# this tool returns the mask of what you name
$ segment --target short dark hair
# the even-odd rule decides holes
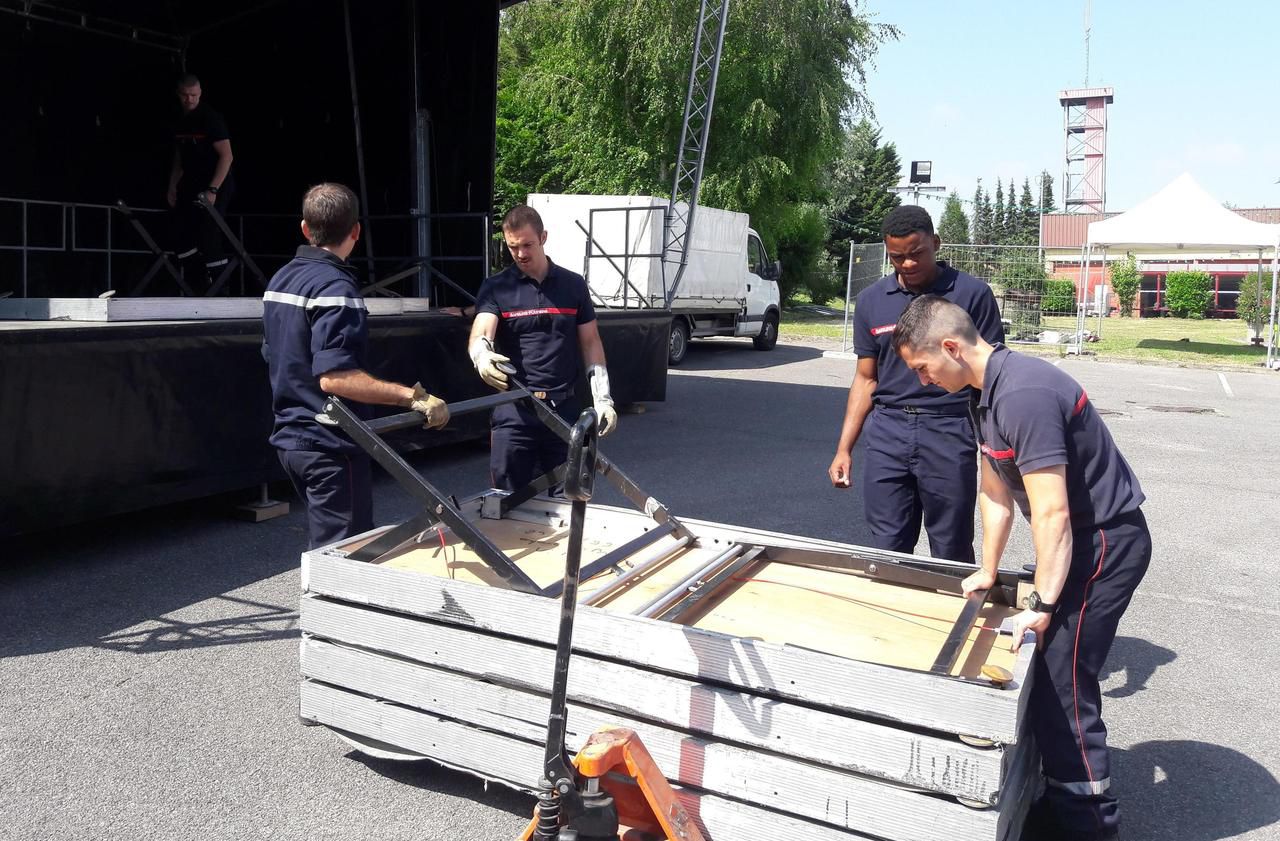
[[[303,197],[302,216],[308,227],[310,244],[317,247],[340,244],[351,232],[359,219],[359,205],[357,197],[351,189],[339,183],[327,182],[312,186]]]
[[[959,338],[971,344],[976,344],[979,334],[969,313],[961,307],[938,295],[922,295],[910,303],[897,321],[892,338],[892,348],[900,355],[905,347],[922,353],[936,350],[943,339],[950,337]]]
[[[535,234],[541,234],[544,229],[543,222],[538,212],[531,207],[522,204],[512,207],[503,218],[502,227],[503,231],[515,231],[528,226],[533,228]]]
[[[178,78],[176,86],[179,90],[200,86],[200,80],[195,74],[187,73]]]
[[[935,232],[932,220],[928,212],[922,207],[911,205],[903,205],[894,209],[887,214],[882,223],[881,232],[883,236],[894,237],[905,237],[917,232],[921,232],[932,236]]]

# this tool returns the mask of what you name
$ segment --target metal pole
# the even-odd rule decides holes
[[[854,244],[851,240],[849,247],[849,261],[846,284],[846,295],[844,313],[844,320],[842,338],[842,352],[848,352],[848,340],[850,313],[850,305],[853,265]]]
[[[369,208],[362,133],[362,123],[358,97],[349,0],[343,0],[344,24],[350,87],[361,207],[363,212],[363,237],[365,244],[366,263],[370,281],[376,280],[375,255],[369,213]]]
[[[1268,369],[1272,369],[1275,355],[1275,335],[1277,312],[1277,288],[1280,277],[1280,240],[1273,247],[1272,270],[1271,303],[1267,342],[1267,357],[1266,364]]]
[[[422,260],[416,281],[415,296],[431,299],[431,277],[429,266],[431,256],[430,237],[430,198],[428,132],[429,112],[422,108],[418,5],[417,0],[407,0],[409,16],[412,80],[412,105],[414,117],[414,133],[416,204],[416,214],[415,223],[417,246],[416,256]]]
[[[1077,355],[1083,355],[1083,335],[1085,323],[1084,319],[1085,303],[1087,299],[1089,263],[1091,256],[1091,246],[1087,242],[1082,248],[1081,275],[1081,289],[1079,293],[1077,304],[1078,310],[1076,316],[1076,332],[1074,344]]]
[[[417,248],[417,256],[422,260],[417,277],[415,293],[417,297],[430,298],[432,294],[432,286],[429,265],[431,257],[430,218],[431,205],[430,198],[429,147],[429,112],[425,109],[418,108],[415,115],[415,134],[416,216],[415,221]]]
[[[24,298],[28,297],[28,205],[24,200],[21,205],[22,249],[22,292]]]
[[[1100,340],[1102,336],[1103,318],[1108,305],[1107,300],[1107,295],[1103,294],[1099,303],[1097,334]],[[1107,257],[1107,250],[1104,246],[1102,253],[1102,278],[1105,279],[1109,276],[1109,271]],[[1098,297],[1095,289],[1095,298]]]
[[[113,213],[108,207],[106,210],[106,248],[107,252],[106,269],[106,291],[112,290],[112,263]],[[74,234],[75,224],[75,219],[74,210],[71,210],[72,216],[72,247],[74,251],[75,239]]]

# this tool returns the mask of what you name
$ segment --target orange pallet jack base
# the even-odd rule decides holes
[[[704,841],[704,837],[691,817],[676,797],[670,785],[635,732],[625,728],[606,728],[593,733],[572,762],[582,778],[599,780],[601,788],[613,797],[618,812],[621,841]],[[521,841],[530,841],[537,823],[536,809],[535,816],[521,836]]]

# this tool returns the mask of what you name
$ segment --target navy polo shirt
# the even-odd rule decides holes
[[[1065,464],[1072,529],[1095,528],[1138,508],[1146,498],[1135,475],[1121,454],[1104,422],[1089,401],[1086,392],[1072,377],[1044,360],[1014,352],[998,345],[987,363],[982,390],[976,402],[975,425],[978,430],[981,451],[1010,489],[1025,517],[1031,519],[1022,473]]]
[[[872,397],[876,404],[900,407],[907,406],[933,412],[964,415],[971,391],[967,388],[952,395],[937,385],[922,385],[917,375],[892,348],[892,337],[898,318],[918,295],[937,294],[968,311],[982,337],[990,344],[1004,342],[1004,336],[999,309],[988,284],[940,260],[933,286],[918,293],[909,292],[900,285],[895,274],[885,276],[857,295],[854,313],[854,349],[858,358],[875,358],[877,362],[877,386]]]
[[[354,269],[339,257],[321,248],[301,246],[294,258],[273,276],[264,295],[264,355],[267,360],[273,399],[274,425],[269,441],[279,449],[350,453],[361,452],[360,448],[338,429],[315,422],[315,415],[322,411],[325,397],[319,386],[319,375],[334,371],[363,368],[368,339],[366,302],[361,297]],[[370,409],[362,404],[349,405],[360,417],[368,417]]]
[[[526,275],[515,265],[485,280],[477,296],[475,311],[493,313],[499,320],[495,343],[498,352],[508,356],[517,369],[519,377],[532,389],[546,391],[554,397],[563,398],[571,393],[580,376],[582,362],[577,327],[597,319],[584,277],[548,261],[548,273],[541,283]]]

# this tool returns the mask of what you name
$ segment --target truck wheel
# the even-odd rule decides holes
[[[766,316],[761,332],[753,339],[754,347],[758,350],[766,351],[771,350],[775,347],[778,339],[778,329],[779,319],[776,314],[770,314]]]
[[[672,323],[669,347],[669,366],[679,366],[687,354],[689,342],[689,328],[687,322],[681,318],[674,318]]]

